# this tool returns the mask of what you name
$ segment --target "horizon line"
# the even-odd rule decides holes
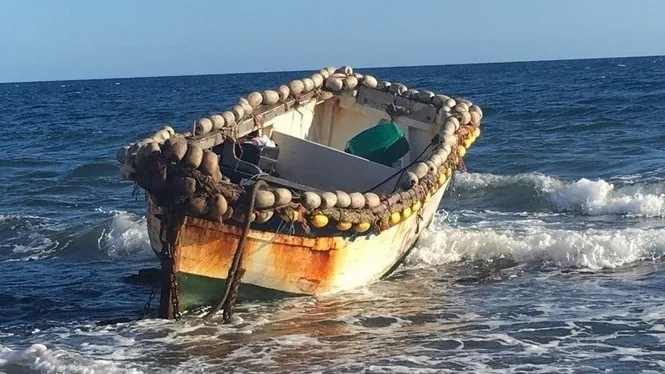
[[[286,73],[306,71],[315,71],[318,69],[295,69],[293,70],[255,71],[215,73],[189,74],[177,74],[146,76],[138,76],[105,77],[89,78],[63,79],[41,80],[10,81],[0,82],[0,84],[39,83],[66,82],[86,81],[109,80],[123,80],[136,79],[159,78],[172,78],[183,77],[206,76],[240,75],[257,74],[265,74]],[[514,64],[538,62],[582,61],[587,60],[596,60],[620,58],[637,58],[660,57],[665,57],[665,55],[626,55],[620,56],[591,57],[571,58],[542,59],[494,61],[480,62],[451,63],[435,64],[411,65],[377,66],[353,67],[353,69],[380,69],[403,68],[445,66],[489,65],[498,64]]]

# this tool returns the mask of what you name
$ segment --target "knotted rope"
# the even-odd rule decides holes
[[[252,214],[254,210],[256,196],[260,188],[268,186],[266,182],[262,180],[257,180],[252,186],[251,195],[250,193],[247,209],[245,214],[243,230],[230,267],[227,276],[223,295],[207,314],[203,318],[208,320],[221,309],[224,309],[223,316],[223,323],[228,324],[232,315],[241,279],[244,274],[245,270],[240,267],[243,257],[245,244],[252,222]]]

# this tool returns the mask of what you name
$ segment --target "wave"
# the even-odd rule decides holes
[[[18,215],[0,215],[0,236],[4,238],[0,246],[0,260],[9,261],[18,261],[39,260],[60,257],[66,255],[76,255],[111,258],[137,257],[144,258],[150,258],[154,256],[149,241],[146,219],[125,211],[108,211],[96,210],[105,216],[90,228],[91,224],[81,223],[66,223],[43,217]]]
[[[145,254],[152,255],[152,252],[148,235],[146,218],[122,211],[110,211],[111,217],[110,224],[106,227],[102,228],[97,239],[97,246],[100,251],[111,257],[125,257],[137,254]]]
[[[115,363],[109,360],[100,360],[92,362],[83,358],[66,351],[48,349],[45,345],[37,343],[22,350],[16,350],[0,345],[0,370],[8,370],[8,372],[68,373],[92,373],[96,372],[113,373],[141,373],[143,372],[132,368],[128,370],[119,368]]]
[[[503,204],[514,204],[519,207],[535,209],[536,211],[549,209],[559,212],[593,216],[606,215],[617,215],[647,217],[665,217],[665,184],[661,181],[654,181],[633,183],[625,181],[612,182],[601,179],[593,180],[584,178],[574,181],[566,181],[542,174],[532,173],[509,176],[475,173],[461,173],[456,176],[455,187],[458,191],[472,194],[480,192],[488,193]]]
[[[117,166],[112,163],[108,162],[106,163],[87,163],[76,167],[69,173],[69,177],[74,178],[88,178],[109,176],[113,176],[117,174],[118,170]]]
[[[0,215],[0,236],[3,240],[0,244],[0,258],[4,258],[9,261],[16,260],[37,260],[50,257],[62,246],[62,239],[57,233],[64,227],[53,220],[37,216],[25,215],[10,214],[6,215]]]
[[[422,235],[420,242],[405,262],[407,268],[447,264],[460,261],[493,260],[499,258],[506,258],[522,263],[532,263],[563,268],[584,268],[595,270],[620,267],[638,261],[658,260],[665,256],[665,231],[661,228],[645,229],[641,228],[573,230],[530,225],[519,228],[456,227],[445,222],[445,218],[440,215]]]

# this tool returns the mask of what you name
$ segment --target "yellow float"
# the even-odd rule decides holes
[[[355,229],[356,229],[357,232],[361,233],[365,232],[369,230],[371,226],[371,224],[367,222],[362,222],[358,224],[357,224]]]
[[[300,216],[297,210],[289,210],[281,214],[280,215],[280,216],[284,221],[289,222],[295,222],[299,220]]]
[[[321,214],[317,214],[312,217],[311,221],[312,225],[318,228],[320,228],[324,227],[328,224],[329,220],[327,216]]]

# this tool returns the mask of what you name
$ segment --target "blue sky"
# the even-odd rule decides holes
[[[323,66],[347,64],[362,67],[444,64],[480,62],[513,61],[665,54],[665,0],[555,0],[483,0],[469,1],[425,0],[417,1],[367,0],[303,1],[123,0],[0,0],[0,82],[224,73],[233,72],[317,69]]]

